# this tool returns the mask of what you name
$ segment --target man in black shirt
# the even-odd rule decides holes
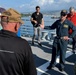
[[[19,13],[15,10],[11,8],[2,13],[1,18],[1,24],[3,28],[4,29],[0,31],[0,75],[37,75],[36,70],[34,63],[32,52],[30,47],[27,41],[23,39],[22,39],[16,35],[16,34],[18,30],[18,29],[23,22],[21,19],[21,14]]]
[[[42,13],[40,13],[40,7],[38,6],[36,6],[36,12],[33,13],[31,17],[31,23],[33,24],[34,34],[32,40],[32,45],[34,45],[34,40],[37,34],[38,34],[38,43],[41,47],[42,46],[40,42],[41,36],[41,26],[44,27],[44,22]]]

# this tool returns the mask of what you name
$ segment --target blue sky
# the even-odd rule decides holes
[[[0,7],[3,7],[7,9],[9,8],[13,8],[21,12],[28,12],[35,11],[35,8],[38,4],[41,8],[41,11],[50,11],[57,10],[66,9],[70,9],[68,8],[72,6],[76,8],[76,0],[0,0]]]

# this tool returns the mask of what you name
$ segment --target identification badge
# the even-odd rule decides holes
[[[68,24],[67,26],[65,23],[63,27],[68,28]]]

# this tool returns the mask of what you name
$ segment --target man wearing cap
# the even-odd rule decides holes
[[[23,22],[21,19],[21,14],[15,10],[11,8],[2,13],[1,18],[1,24],[3,28],[4,29],[0,31],[0,75],[37,75],[35,66],[33,57],[31,49],[27,41],[17,36],[16,34],[18,30],[18,29]]]
[[[55,21],[52,25],[53,26],[45,26],[44,29],[56,29],[56,33],[57,35],[54,39],[53,45],[52,48],[52,59],[49,66],[48,65],[47,69],[53,69],[51,68],[55,67],[56,63],[56,57],[58,53],[59,50],[60,54],[60,63],[59,61],[60,65],[59,70],[62,71],[64,70],[65,61],[65,57],[67,48],[68,40],[69,40],[68,33],[68,29],[71,28],[72,28],[73,32],[70,36],[70,37],[74,37],[74,36],[76,33],[76,28],[73,24],[73,23],[66,19],[67,15],[67,11],[66,10],[62,10],[60,14],[60,16],[61,16],[59,20]]]
[[[74,25],[75,27],[76,25],[76,13],[74,7],[70,7],[69,9],[69,13],[67,15],[67,19],[71,21]],[[73,39],[72,46],[72,52],[75,53],[76,51],[76,34]],[[69,29],[69,35],[72,34],[73,31],[71,30],[73,29]]]

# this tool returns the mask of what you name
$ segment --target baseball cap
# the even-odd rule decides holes
[[[21,20],[21,14],[17,11],[11,8],[7,9],[9,10],[4,11],[1,15],[2,16],[7,16],[8,18],[8,22],[20,22],[21,24],[25,23]]]
[[[67,14],[67,10],[61,10],[61,14],[60,12],[61,16],[66,16]]]

